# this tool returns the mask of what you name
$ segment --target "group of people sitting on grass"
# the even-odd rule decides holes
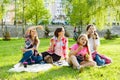
[[[49,49],[44,52],[39,53],[38,50],[39,45],[40,43],[36,29],[38,28],[42,29],[42,26],[35,27],[31,27],[27,29],[24,38],[25,36],[25,47],[21,50],[23,51],[23,55],[21,59],[18,64],[19,66],[24,65],[26,68],[26,65],[37,64],[41,64],[50,63],[52,64],[56,62],[60,63],[60,60],[66,60],[69,64],[71,66],[75,69],[80,69],[84,67],[91,66],[103,66],[111,63],[111,59],[105,56],[100,54],[97,50],[97,49],[100,44],[100,39],[96,31],[96,29],[94,25],[87,25],[86,32],[86,34],[82,34],[77,38],[77,42],[70,47],[69,49],[68,46],[68,39],[64,36],[65,32],[63,27],[55,29],[54,35],[50,40],[50,44]],[[69,51],[71,52],[67,53],[68,49],[71,50]]]

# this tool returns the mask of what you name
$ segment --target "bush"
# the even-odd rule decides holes
[[[65,30],[65,35],[66,37],[70,37],[70,36],[69,32]]]
[[[44,31],[45,38],[48,38],[49,36],[50,31],[48,27],[49,26],[45,26],[45,33]]]
[[[119,37],[117,34],[115,35],[114,36],[108,28],[107,30],[104,37],[106,39],[110,39],[108,40],[114,39]]]
[[[113,38],[119,38],[119,35],[117,34],[115,35],[110,36]]]
[[[111,33],[112,34],[110,30],[108,28],[107,30],[104,37],[106,39],[112,39]]]
[[[66,29],[64,25],[63,26],[63,27],[65,31],[65,35],[66,37],[70,37],[70,35],[68,31]]]
[[[10,34],[7,30],[7,32],[5,32],[3,36],[3,40],[10,40]]]

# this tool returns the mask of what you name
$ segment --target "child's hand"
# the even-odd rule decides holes
[[[83,47],[84,46],[79,46],[77,50],[75,51],[79,52]]]
[[[27,50],[24,48],[21,49],[23,53],[24,52]]]

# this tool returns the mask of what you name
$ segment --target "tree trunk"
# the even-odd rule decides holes
[[[24,21],[25,23],[24,19],[25,21],[24,16],[24,0],[23,1],[23,11],[22,22],[22,27],[23,37],[25,33],[25,26]]]
[[[3,17],[2,20],[2,25],[1,23],[2,29],[2,35],[4,38],[4,29],[3,25],[4,27],[3,21]],[[3,13],[3,2],[1,6],[2,8],[2,15]]]

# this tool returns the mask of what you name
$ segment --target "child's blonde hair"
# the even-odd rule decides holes
[[[85,38],[86,36],[86,44],[83,46],[88,48],[88,52],[90,55],[90,51],[88,42],[88,38],[86,34],[82,34],[80,35],[79,36],[77,40],[77,44],[79,45],[80,43],[79,42],[80,38],[84,36]]]
[[[88,42],[88,38],[86,34],[83,34],[79,35],[79,36],[77,40],[77,44],[81,44],[79,42],[80,38],[84,36],[85,38],[86,36],[86,41],[87,41],[85,46],[87,46]]]

